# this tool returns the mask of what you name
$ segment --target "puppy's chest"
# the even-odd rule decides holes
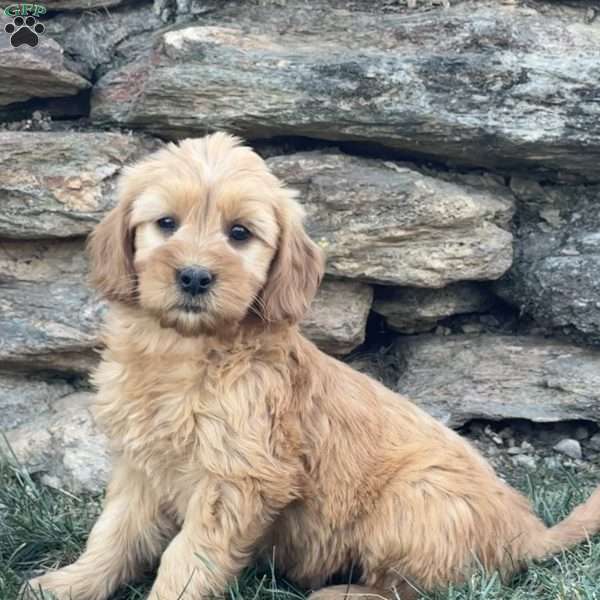
[[[177,479],[201,478],[205,469],[223,462],[220,458],[223,452],[234,450],[240,439],[239,423],[244,420],[243,408],[237,405],[234,396],[223,387],[218,368],[205,362],[184,360],[150,361],[136,360],[133,364],[105,361],[99,368],[96,378],[99,387],[95,411],[97,420],[110,439],[115,449],[152,478],[161,477],[165,485],[171,482],[175,487]]]

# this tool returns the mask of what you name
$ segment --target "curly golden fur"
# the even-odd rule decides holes
[[[299,334],[297,325],[312,300],[324,271],[321,253],[302,228],[302,213],[291,192],[270,173],[261,159],[236,139],[222,133],[166,147],[124,173],[118,206],[99,225],[90,240],[94,284],[112,304],[104,332],[106,348],[94,379],[98,390],[96,417],[112,442],[116,460],[103,511],[89,537],[86,550],[76,563],[30,582],[65,600],[103,600],[149,565],[160,563],[150,600],[196,599],[222,592],[252,562],[274,559],[277,570],[321,598],[337,599],[349,594],[414,597],[414,586],[431,591],[462,580],[478,563],[507,575],[531,560],[558,551],[596,532],[600,526],[600,491],[555,528],[547,529],[533,513],[527,500],[500,480],[470,444],[399,395],[323,353]],[[210,292],[190,299],[175,284],[177,269],[199,264],[216,275]],[[252,232],[248,241],[232,241],[228,232],[235,223]],[[353,573],[357,585],[322,587]],[[168,217],[177,225],[167,233],[156,224]]]

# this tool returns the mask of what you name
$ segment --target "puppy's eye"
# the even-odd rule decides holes
[[[231,227],[229,234],[229,238],[237,242],[242,242],[247,240],[251,237],[251,233],[246,227],[236,224]]]
[[[169,234],[174,232],[177,228],[177,224],[174,218],[170,217],[164,217],[157,220],[156,224],[160,230],[164,232]]]

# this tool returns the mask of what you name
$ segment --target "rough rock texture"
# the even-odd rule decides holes
[[[0,364],[32,368],[42,368],[79,373],[88,371],[98,360],[93,348],[96,343],[97,329],[104,307],[89,290],[85,283],[87,265],[85,259],[82,239],[57,243],[37,242],[5,241],[0,244],[0,331]]]
[[[0,214],[0,236],[8,238],[29,238],[68,237],[87,234],[114,203],[116,179],[123,165],[156,147],[157,143],[127,135],[111,133],[52,132],[0,132],[0,197],[3,205]],[[15,165],[18,165],[18,176],[15,176]]]
[[[328,274],[386,284],[426,287],[442,287],[453,281],[496,279],[508,269],[512,260],[512,235],[502,227],[507,227],[512,215],[512,202],[510,197],[441,181],[389,162],[358,158],[336,153],[309,152],[271,158],[267,162],[277,176],[301,192],[300,199],[306,209],[308,231],[326,252]]]
[[[453,284],[441,289],[405,288],[380,288],[377,292],[376,299],[373,305],[373,311],[385,317],[387,326],[393,330],[404,333],[414,333],[432,330],[439,320],[457,314],[482,312],[492,307],[494,303],[494,297],[488,289],[475,283],[465,282]]]
[[[2,31],[0,38],[0,106],[36,98],[43,98],[74,95],[90,87],[90,83],[80,75],[75,73],[66,63],[62,47],[55,41],[47,37],[42,37],[38,45],[34,49],[26,45],[14,49],[10,44],[10,37]],[[0,20],[0,28],[4,30],[4,24],[10,22],[8,18],[3,16]]]
[[[335,2],[324,0],[300,7],[293,3],[277,7],[234,2],[212,11],[192,25],[164,33],[151,52],[109,72],[94,86],[92,116],[97,123],[111,123],[146,129],[170,138],[224,128],[250,138],[297,135],[333,140],[360,140],[460,163],[518,169],[536,168],[571,172],[596,179],[600,150],[600,110],[596,95],[600,69],[600,22],[584,25],[585,9],[568,11],[548,3],[458,2],[449,9],[415,13],[385,12],[365,3],[350,10]]]
[[[351,281],[325,280],[322,284],[316,297],[311,306],[309,313],[301,325],[302,332],[320,347],[325,352],[336,355],[348,354],[364,341],[366,324],[373,297],[373,292],[371,286]]]
[[[401,371],[397,384],[398,391],[416,402],[431,414],[453,427],[459,426],[474,418],[496,419],[519,418],[540,422],[582,419],[600,421],[600,354],[577,346],[534,337],[516,336],[455,336],[445,337],[425,335],[399,338],[396,349]]]
[[[74,386],[62,380],[45,378],[38,376],[28,376],[23,374],[7,373],[0,372],[0,433],[4,432],[26,423],[39,416],[50,411],[53,404],[65,396],[74,392]]]
[[[122,4],[124,0],[45,0],[44,5],[49,11],[62,10],[90,10],[107,7],[113,7]]]
[[[130,2],[119,6],[115,6],[105,9],[58,13],[46,22],[48,36],[56,40],[73,59],[72,67],[83,76],[94,80],[109,68],[114,68],[123,62],[136,60],[141,53],[150,51],[154,42],[154,32],[165,25],[154,13],[150,3]]]
[[[3,334],[0,340],[0,364],[9,364],[30,367],[41,367],[63,371],[86,372],[98,361],[92,349],[96,342],[97,326],[103,308],[81,284],[57,282],[44,285],[23,283],[3,285],[1,289],[0,306],[0,328]]]
[[[600,345],[600,227],[600,186],[564,186],[542,185],[533,181],[514,179],[511,186],[521,205],[515,262],[509,273],[496,285],[496,291],[504,298],[532,317],[542,326],[571,336],[576,339]]]
[[[54,487],[67,489],[76,492],[86,491],[97,493],[102,491],[107,481],[110,470],[110,459],[106,439],[97,429],[90,412],[90,406],[93,396],[89,393],[76,393],[67,396],[53,403],[51,412],[8,432],[5,437],[11,449],[6,448],[6,443],[0,437],[0,451],[9,456],[13,455],[27,471],[40,475],[43,482]]]

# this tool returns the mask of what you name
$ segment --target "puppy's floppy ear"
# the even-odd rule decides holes
[[[91,278],[92,284],[107,300],[129,303],[133,303],[136,286],[136,275],[133,263],[134,248],[133,233],[129,225],[130,211],[130,203],[120,202],[116,207],[112,209],[96,227],[88,240],[87,248],[91,261]]]
[[[267,321],[274,322],[286,321],[294,324],[303,318],[320,284],[324,270],[324,258],[320,249],[309,237],[303,227],[303,210],[293,199],[291,192],[287,192],[289,195],[283,205],[277,207],[280,232],[277,252],[271,266],[268,279],[261,293],[261,307],[263,316]]]

